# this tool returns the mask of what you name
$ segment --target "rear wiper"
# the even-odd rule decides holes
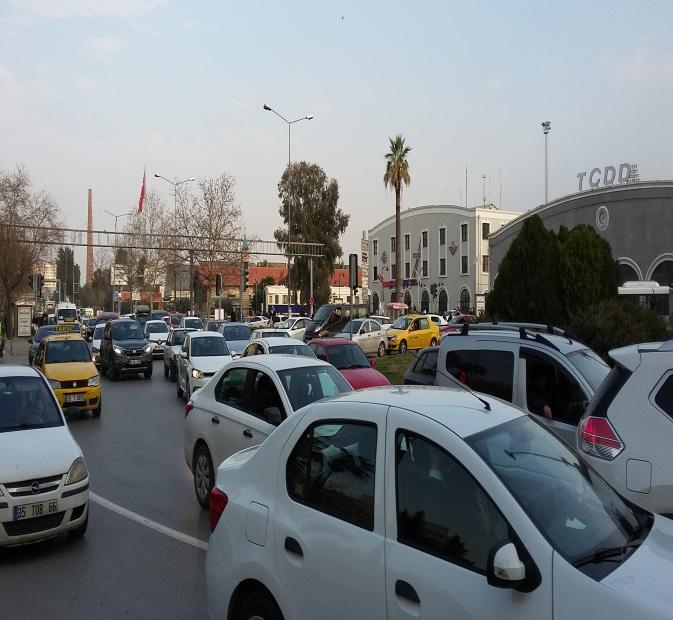
[[[639,541],[635,541],[626,544],[620,547],[606,548],[600,548],[588,555],[581,557],[573,562],[573,566],[577,568],[588,564],[597,563],[615,557],[625,555],[628,549],[640,546],[641,542]]]

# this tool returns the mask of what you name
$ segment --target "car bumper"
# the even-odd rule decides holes
[[[205,376],[201,378],[197,379],[193,378],[193,376],[189,376],[189,382],[192,392],[205,386],[210,380],[215,373],[209,373],[209,376]]]
[[[165,345],[163,344],[154,344],[152,348],[151,354],[153,358],[162,358],[164,354],[165,349]]]
[[[398,350],[399,346],[400,340],[394,340],[396,341],[388,340],[387,343],[387,349],[391,351],[393,351]]]
[[[54,391],[61,407],[64,411],[72,408],[76,408],[82,411],[92,410],[97,408],[100,402],[101,395],[100,386],[95,387],[63,389],[55,389]],[[72,399],[74,395],[76,399]]]
[[[142,372],[148,368],[152,367],[153,357],[151,353],[147,353],[142,356],[143,357],[137,358],[117,357],[113,358],[110,364],[112,368],[118,372],[125,373]]]
[[[88,513],[89,488],[88,479],[70,488],[62,485],[56,490],[41,494],[21,497],[4,496],[0,498],[0,547],[24,544],[53,537],[78,527],[83,523]],[[14,506],[49,501],[56,500],[58,509],[52,514],[14,522]]]

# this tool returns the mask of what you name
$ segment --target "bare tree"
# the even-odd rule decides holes
[[[59,241],[52,232],[31,228],[15,228],[19,225],[56,228],[60,226],[60,210],[51,196],[42,191],[34,192],[28,171],[20,167],[14,172],[0,172],[0,306],[4,312],[8,334],[14,334],[12,305],[23,291],[28,292],[28,276],[34,271],[39,261],[49,255],[47,241]]]

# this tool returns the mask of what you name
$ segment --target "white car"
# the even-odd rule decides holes
[[[248,357],[256,355],[272,354],[295,355],[300,355],[315,359],[316,357],[311,348],[302,341],[297,339],[290,338],[284,333],[285,337],[258,338],[250,341],[250,343],[244,350],[241,357]]]
[[[185,338],[187,334],[196,330],[188,328],[176,328],[171,330],[165,347],[163,356],[164,368],[164,376],[168,378],[173,382],[177,381],[177,365]]]
[[[369,317],[369,318],[377,321],[381,326],[385,330],[391,326],[392,326],[393,320],[388,317],[381,315],[373,315]]]
[[[449,321],[444,318],[443,316],[434,314],[425,314],[424,316],[428,318],[434,323],[441,327],[449,324]]]
[[[186,334],[177,362],[177,396],[189,399],[194,391],[204,387],[215,374],[232,360],[231,354],[223,335],[217,332],[194,331]]]
[[[146,322],[144,330],[147,338],[152,346],[152,356],[158,358],[163,357],[165,345],[169,335],[169,330],[167,324],[162,320],[150,320]]]
[[[251,342],[258,339],[267,338],[284,337],[288,338],[290,337],[287,331],[280,330],[276,329],[266,329],[262,328],[257,330],[253,332],[250,338]]]
[[[274,327],[279,330],[286,331],[291,338],[303,340],[306,329],[311,321],[310,319],[303,317],[290,317],[281,322],[276,324]]]
[[[591,401],[577,428],[577,444],[588,462],[627,499],[649,510],[673,517],[673,392],[673,340],[665,343],[640,344],[614,350],[608,353],[616,364]]]
[[[42,374],[32,368],[20,366],[0,366],[0,546],[16,545],[56,536],[67,531],[71,537],[81,537],[86,533],[88,521],[88,500],[89,476],[82,452],[70,432],[56,397]]]
[[[98,366],[100,365],[100,349],[103,332],[105,328],[105,323],[98,323],[95,327],[93,332],[91,350],[94,363]]]
[[[238,453],[220,465],[210,502],[211,535],[206,562],[207,601],[210,618],[307,620],[444,618],[516,620],[660,620],[673,617],[673,522],[626,502],[545,425],[507,403],[462,390],[399,386],[359,391],[307,407],[279,427],[261,446]]]
[[[263,316],[253,316],[245,323],[252,329],[256,329],[268,326],[269,324],[269,319]]]
[[[354,319],[352,322],[352,340],[357,343],[366,355],[378,355],[379,357],[385,355],[387,348],[387,339],[386,332],[376,320],[370,319]],[[336,338],[350,339],[351,322],[349,321],[344,327],[341,333],[336,334]]]
[[[295,411],[317,400],[352,391],[352,387],[332,365],[316,359],[297,355],[265,355],[240,358],[223,369],[202,389],[197,392],[186,406],[184,445],[186,462],[193,474],[196,497],[202,507],[207,508],[211,489],[215,480],[215,469],[223,460],[236,452],[263,442],[282,421]]]
[[[180,321],[179,328],[189,328],[199,330],[203,330],[204,326],[203,322],[199,317],[191,316],[183,316]]]

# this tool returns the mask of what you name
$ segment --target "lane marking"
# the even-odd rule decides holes
[[[129,510],[102,497],[92,492],[89,492],[89,498],[94,502],[118,514],[158,532],[182,542],[203,550],[207,550],[208,546],[207,542],[168,527]]]

